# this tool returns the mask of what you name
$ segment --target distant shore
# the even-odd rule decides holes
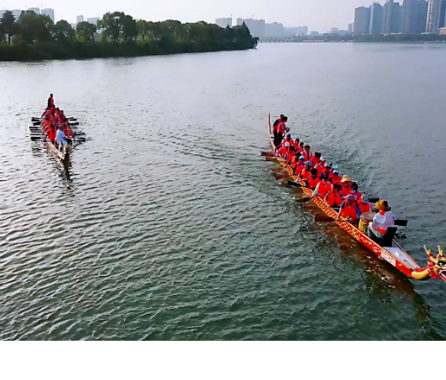
[[[127,42],[79,42],[75,41],[69,44],[45,43],[37,43],[30,45],[21,43],[16,45],[0,45],[0,61],[30,61],[53,60],[78,59],[108,58],[117,57],[131,57],[165,55],[188,53],[195,53],[225,51],[246,50],[254,48],[257,45],[248,41],[248,43],[232,42],[225,41],[221,44],[203,44],[192,42],[178,42],[174,44],[164,44],[160,41],[138,42],[131,41]]]

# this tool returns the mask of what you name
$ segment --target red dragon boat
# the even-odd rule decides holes
[[[446,283],[446,257],[444,256],[442,247],[438,245],[438,254],[434,255],[425,245],[424,247],[428,257],[428,265],[425,267],[421,267],[403,248],[395,239],[392,239],[392,245],[383,247],[368,237],[367,235],[352,224],[346,221],[336,220],[335,223],[352,237],[371,251],[407,276],[416,280],[435,279],[443,279]],[[333,219],[337,218],[338,214],[334,209],[330,207],[326,201],[318,196],[311,200],[315,205],[329,217]],[[283,166],[284,169],[296,182],[297,178],[290,167],[287,167],[285,162],[281,157],[274,155],[276,162]],[[274,138],[271,127],[271,122],[269,117],[268,124],[268,132],[272,151],[275,152]],[[311,196],[313,192],[310,188],[300,187],[306,195]],[[298,181],[300,185],[305,186],[304,181]]]

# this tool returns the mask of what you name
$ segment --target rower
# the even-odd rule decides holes
[[[54,141],[56,137],[56,129],[54,125],[54,124],[51,123],[48,129],[47,137],[51,142],[55,142]]]
[[[341,190],[342,188],[340,184],[334,184],[331,190],[327,195],[325,199],[331,208],[332,207],[340,207],[343,201],[341,195]]]
[[[304,151],[304,142],[300,142],[298,150],[298,152],[302,154]]]
[[[332,191],[332,185],[329,181],[329,177],[327,173],[326,175],[324,175],[322,179],[317,185],[314,191],[313,190],[312,198],[318,195],[323,199],[328,195],[328,193]],[[316,174],[317,174],[317,170],[316,170]],[[311,169],[314,170],[315,170],[315,169]]]
[[[358,202],[359,209],[360,207],[361,214],[368,212],[371,212],[371,206],[369,202],[368,196],[364,194],[362,194],[361,200],[362,201]]]
[[[291,142],[288,150],[285,154],[284,156],[284,160],[288,162],[289,161],[294,157],[296,156],[296,153],[293,144],[292,146]]]
[[[293,142],[291,134],[289,131],[286,135],[285,139],[282,141],[281,146],[286,142],[290,143],[290,146],[293,147],[294,147],[294,140]]]
[[[305,163],[305,167],[302,171],[298,177],[298,181],[300,179],[304,181],[305,181],[312,176],[311,175],[310,171],[311,169],[311,161],[306,161]]]
[[[68,145],[65,135],[62,129],[60,128],[58,128],[56,134],[56,142],[60,151],[62,151],[64,145]]]
[[[345,198],[344,202],[341,204],[337,219],[341,218],[353,223],[359,222],[358,221],[361,214],[361,213],[357,203],[354,198],[353,194],[348,194]]]
[[[344,198],[348,195],[351,194],[352,184],[352,179],[348,175],[344,175],[342,178],[341,182],[342,186],[341,196],[345,197]]]
[[[321,157],[318,164],[314,167],[318,170],[318,177],[321,178],[322,173],[324,170],[326,161],[324,157]]]
[[[48,98],[47,105],[48,108],[52,108],[54,105],[54,101],[53,94],[50,94],[50,97]]]
[[[319,184],[319,180],[317,176],[317,170],[313,168],[310,171],[311,176],[306,180],[306,185],[313,190],[316,189]],[[314,195],[314,192],[313,193]]]
[[[277,153],[280,157],[284,157],[289,150],[290,144],[288,142],[284,142],[286,143],[278,149]]]
[[[314,156],[311,159],[312,163],[312,167],[314,168],[319,164],[321,157],[321,153],[319,152],[315,152]],[[318,172],[318,177],[320,178],[319,174]]]
[[[310,145],[308,144],[307,143],[304,147],[304,151],[302,155],[305,157],[306,161],[311,161],[311,159],[313,156],[312,152],[310,150]]]
[[[358,203],[360,202],[362,198],[362,194],[359,192],[358,188],[358,184],[354,181],[352,181],[352,185],[351,194],[354,195],[355,199]]]
[[[331,179],[330,179],[333,185],[341,185],[341,179],[339,175],[339,171],[335,170],[334,170],[332,175]]]
[[[395,218],[386,200],[382,200],[374,204],[378,212],[374,217],[373,221],[369,223],[367,234],[371,238],[379,243],[383,241],[389,227],[394,227]]]
[[[300,139],[298,138],[297,137],[294,141],[294,145],[296,152],[299,152],[300,154],[299,149]]]
[[[300,156],[297,163],[293,166],[292,164],[290,165],[293,170],[294,175],[298,175],[299,176],[302,172],[304,168],[305,170],[306,164],[305,166],[304,160],[305,160],[303,156]]]
[[[320,175],[320,179],[322,179],[323,176],[327,175],[329,179],[330,179],[332,175],[332,171],[331,166],[329,163],[327,163],[324,165],[324,169]]]

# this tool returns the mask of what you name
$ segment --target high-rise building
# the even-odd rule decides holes
[[[383,7],[383,33],[401,33],[403,24],[402,19],[402,9],[399,3],[396,3],[392,0],[388,0]]]
[[[0,18],[2,18],[4,13],[7,11],[5,10],[0,10]]]
[[[349,23],[348,26],[348,31],[349,33],[353,33],[354,31],[354,23]]]
[[[217,18],[214,23],[223,28],[226,28],[227,26],[232,27],[232,17],[228,18]]]
[[[245,24],[248,28],[252,36],[255,37],[262,38],[266,36],[265,33],[265,20],[261,19],[260,20],[252,19],[244,19],[238,18],[237,21],[237,25],[242,25],[244,21],[246,23]]]
[[[370,19],[371,9],[370,7],[365,7],[360,7],[355,9],[354,30],[354,34],[368,34],[369,32]]]
[[[378,35],[382,33],[383,31],[383,9],[382,5],[378,3],[374,3],[371,7],[370,24],[369,33],[372,35]]]
[[[302,34],[305,36],[309,35],[308,34],[308,26],[302,26]]]
[[[17,19],[20,17],[20,16],[22,12],[22,10],[19,10],[15,9],[17,10],[12,10],[12,13],[16,20]]]
[[[97,25],[99,20],[99,17],[93,17],[91,18],[87,18],[87,22],[91,24]]]
[[[441,28],[445,26],[446,19],[445,21],[446,15],[446,0],[443,0],[441,4],[440,11],[440,19],[439,28]]]
[[[83,15],[78,15],[76,19],[77,19],[77,23],[84,22],[85,20]]]
[[[53,23],[55,22],[54,9],[45,8],[47,9],[42,9],[41,14],[44,15],[49,16],[50,18],[53,22]]]
[[[425,32],[426,27],[427,11],[428,3],[424,0],[404,0],[402,11],[402,15],[403,23],[402,33],[407,34],[419,34]]]
[[[40,8],[29,8],[26,10],[31,11],[32,11],[38,15],[40,14]]]
[[[445,0],[429,0],[428,7],[426,26],[426,32],[429,33],[439,34],[440,25],[444,25],[445,21],[445,17],[444,12],[442,15],[442,10],[445,9],[443,4]]]
[[[284,31],[283,24],[275,22],[271,23],[265,24],[264,32],[264,36],[267,37],[283,37],[284,35]]]

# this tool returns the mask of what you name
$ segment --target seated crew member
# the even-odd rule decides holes
[[[303,170],[306,166],[304,162],[304,157],[302,156],[300,156],[296,165],[295,166],[291,166],[293,170],[294,174],[299,176],[302,172]]]
[[[289,148],[287,152],[284,156],[284,160],[288,162],[289,161],[294,157],[296,156],[296,153],[294,149],[293,145],[290,144]]]
[[[335,170],[334,169],[332,176],[330,180],[331,181],[333,185],[341,185],[341,179],[339,175],[339,171]]]
[[[318,195],[323,199],[328,195],[328,193],[332,191],[332,185],[329,181],[329,177],[328,175],[324,175],[322,179],[317,185],[314,191],[313,190],[312,198]],[[317,169],[316,172],[317,174]]]
[[[304,147],[304,152],[301,154],[304,156],[306,161],[311,161],[311,159],[313,156],[312,152],[310,150],[310,145],[308,144],[307,143]]]
[[[47,132],[48,132],[47,136],[48,140],[54,143],[54,141],[56,137],[56,127],[51,123],[49,127]]]
[[[341,182],[342,186],[341,195],[344,199],[347,195],[351,194],[352,185],[352,181],[350,177],[348,175],[344,175],[342,178]]]
[[[313,169],[314,168],[319,164],[321,156],[321,153],[319,152],[315,152],[313,157],[311,159]],[[320,178],[319,174],[318,173],[318,178]]]
[[[362,194],[363,193],[359,192],[357,183],[354,181],[352,181],[352,185],[351,194],[354,195],[355,199],[358,203],[360,202],[362,197]]]
[[[318,177],[321,178],[321,175],[324,170],[326,161],[324,157],[320,157],[319,162],[315,167],[318,171]]]
[[[283,158],[284,157],[286,153],[288,153],[290,145],[287,141],[277,152],[278,155]]]
[[[310,170],[310,172],[311,176],[306,180],[306,186],[314,190],[318,185],[319,184],[319,180],[317,176],[317,170],[314,169],[314,168]]]
[[[281,146],[285,144],[285,142],[289,142],[290,143],[290,147],[294,147],[294,142],[293,140],[290,132],[289,131],[286,135],[286,136],[283,140],[281,144]]]
[[[298,138],[297,137],[294,141],[294,145],[296,152],[299,152],[300,154],[299,149],[300,139]]]
[[[298,177],[298,180],[300,180],[300,179],[304,181],[311,177],[311,172],[310,174],[311,166],[311,161],[306,161],[305,163],[305,167],[302,171]]]
[[[344,202],[341,204],[337,219],[344,219],[350,222],[355,223],[359,221],[359,218],[361,214],[359,207],[352,194],[348,194],[345,198]]]
[[[304,142],[300,142],[298,150],[298,152],[302,154],[304,151]]]
[[[62,151],[64,145],[68,145],[67,141],[66,140],[65,135],[61,128],[58,128],[56,134],[56,142],[60,151]]]
[[[361,200],[362,201],[358,202],[358,205],[362,214],[366,212],[371,212],[371,206],[369,202],[368,196],[364,194],[362,194]]]
[[[328,193],[325,199],[330,206],[331,207],[340,207],[343,201],[341,195],[341,190],[342,188],[340,184],[336,184],[332,186],[332,190]]]
[[[324,168],[320,175],[321,180],[323,176],[328,175],[328,177],[330,180],[332,176],[332,172],[331,165],[328,163],[327,162],[324,166]]]
[[[374,204],[378,212],[375,216],[372,222],[369,223],[367,235],[373,239],[374,237],[382,240],[386,233],[388,228],[394,226],[395,218],[394,214],[392,213],[387,201],[386,200],[382,200]]]

